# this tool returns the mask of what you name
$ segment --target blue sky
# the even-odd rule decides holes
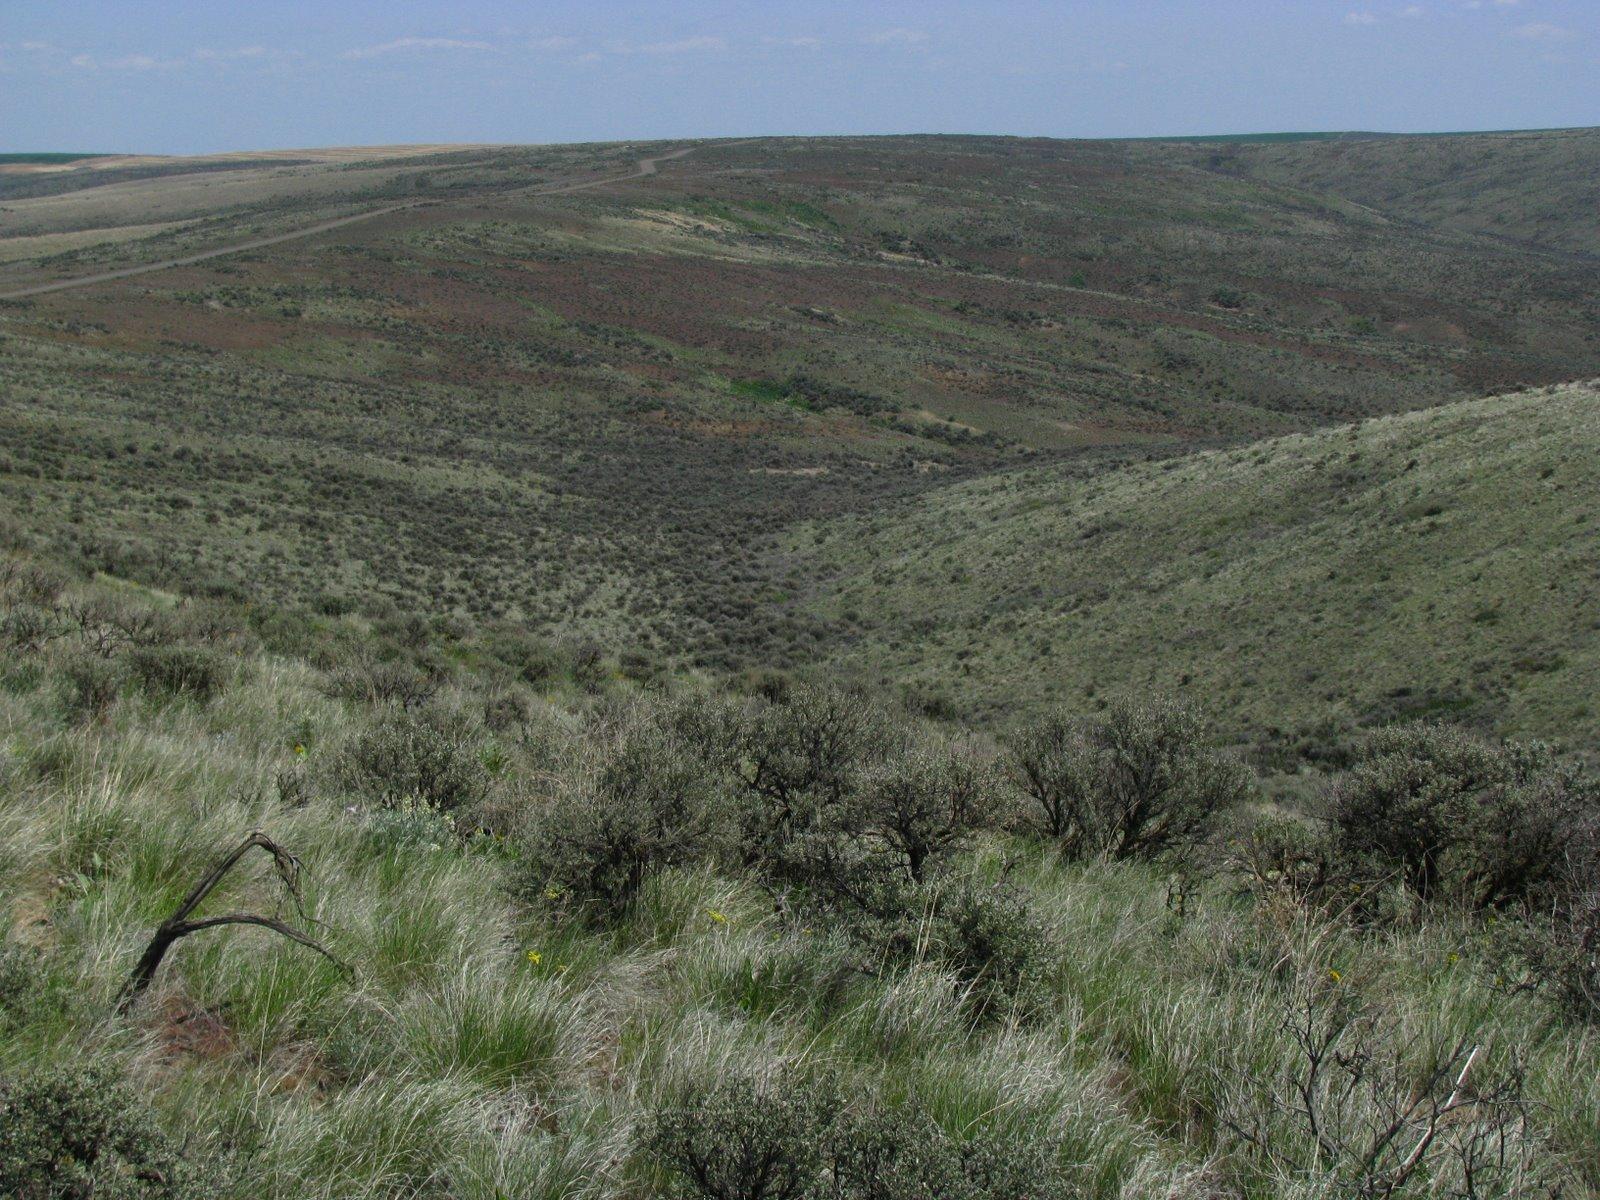
[[[345,0],[0,0],[0,150],[102,150],[185,153],[254,148],[444,141],[528,142],[791,133],[984,132],[1071,137],[1319,129],[1443,130],[1600,124],[1600,0],[991,0],[987,3],[790,0],[728,0],[356,2]]]

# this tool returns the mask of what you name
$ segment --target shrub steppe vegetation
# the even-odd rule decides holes
[[[394,148],[172,160],[107,157],[7,164],[0,176],[0,288],[153,261],[415,198],[428,202],[316,237],[0,307],[0,1191],[24,1197],[962,1197],[1600,1196],[1600,786],[1595,782],[1596,496],[1597,264],[1579,203],[1600,144],[1593,130],[1463,137],[1068,143],[993,137],[708,141],[652,177],[554,197],[538,184],[616,174],[661,145]]]
[[[681,1194],[691,1196],[1063,1196],[1586,1195],[1600,1185],[1594,1020],[1594,782],[1547,750],[1419,724],[1374,737],[1299,807],[1268,806],[1250,769],[1212,744],[1193,709],[1135,692],[1086,717],[1053,711],[994,740],[907,714],[883,698],[798,679],[739,690],[629,681],[615,665],[485,638],[436,619],[382,621],[165,594],[12,550],[4,562],[0,871],[8,920],[0,972],[4,1183],[22,1195],[485,1196]],[[200,913],[272,913],[325,946],[336,962],[262,929],[213,928],[183,939],[125,1016],[116,1003],[146,939],[210,863],[258,826],[302,859],[304,911],[282,906],[269,862],[243,861]]]
[[[819,521],[795,532],[797,556],[821,564],[809,602],[825,614],[851,613],[862,633],[833,648],[836,659],[933,697],[957,695],[996,714],[1050,701],[1086,704],[1110,680],[1189,695],[1213,708],[1237,735],[1330,752],[1329,731],[1399,718],[1441,717],[1593,747],[1600,724],[1592,699],[1600,679],[1595,620],[1600,574],[1595,446],[1600,437],[1600,390],[1588,383],[1471,401],[1081,478],[1054,466],[993,474],[874,515]]]
[[[76,557],[150,584],[335,608],[436,607],[476,620],[504,618],[557,640],[613,642],[675,669],[783,669],[856,644],[903,643],[863,661],[905,663],[923,637],[858,623],[867,613],[818,593],[834,587],[815,529],[856,530],[876,512],[941,511],[944,492],[1019,477],[1088,480],[1115,468],[1600,373],[1593,257],[1506,231],[1493,236],[1323,190],[1196,161],[1197,145],[898,137],[705,143],[652,178],[561,197],[528,194],[540,182],[607,175],[662,146],[501,147],[145,163],[146,178],[124,180],[125,163],[7,176],[3,187],[55,189],[0,201],[4,279],[20,283],[170,255],[167,235],[129,236],[117,222],[203,221],[207,245],[415,195],[438,201],[308,240],[0,307],[0,497],[10,518]],[[1471,141],[1485,170],[1509,155],[1530,183],[1596,152],[1592,131]],[[1360,180],[1404,176],[1414,155],[1446,152],[1382,140],[1242,144],[1240,155],[1361,152]],[[40,235],[91,238],[107,238],[57,257],[26,257]],[[977,712],[1009,700],[951,688],[955,701]],[[942,651],[911,672],[932,677],[954,669]],[[1450,679],[1394,679],[1387,687],[1454,686]],[[1496,649],[1490,674],[1518,670]],[[1560,714],[1524,727],[1559,733]],[[1451,658],[1454,678],[1479,666]]]

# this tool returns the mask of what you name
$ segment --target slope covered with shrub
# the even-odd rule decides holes
[[[1600,394],[1593,385],[1574,385],[1470,402],[1080,479],[1055,467],[998,475],[946,489],[936,498],[848,522],[818,521],[793,550],[823,565],[824,581],[809,601],[820,616],[848,616],[858,631],[836,660],[913,682],[919,692],[1005,714],[1050,700],[1083,703],[1112,681],[1173,691],[1208,705],[1230,731],[1254,739],[1414,715],[1448,715],[1497,729],[1594,743],[1600,717],[1592,699],[1600,680],[1600,646],[1594,617],[1600,602],[1600,456]]]
[[[56,546],[123,576],[263,600],[380,612],[385,603],[507,618],[551,636],[617,641],[676,664],[718,668],[802,664],[852,629],[791,603],[810,583],[811,563],[778,552],[801,519],[876,512],[894,498],[936,496],[952,481],[1053,460],[1079,472],[1600,373],[1600,262],[1499,237],[1433,228],[1312,188],[1197,169],[1188,147],[1119,142],[920,137],[775,139],[701,144],[651,177],[560,196],[528,191],[557,180],[620,174],[646,146],[483,148],[371,158],[340,153],[287,171],[258,161],[168,163],[138,182],[90,166],[48,177],[104,186],[5,200],[0,289],[187,253],[426,195],[430,203],[297,241],[69,291],[0,302],[0,512]],[[1509,157],[1520,144],[1490,138],[1464,145],[1536,204],[1556,166]],[[1307,154],[1337,155],[1340,143],[1308,143]]]
[[[1340,196],[1393,217],[1451,231],[1479,233],[1590,256],[1600,252],[1600,239],[1589,216],[1600,197],[1600,129],[1577,128],[1427,136],[1354,136],[1330,145],[1293,141],[1213,144],[1191,148],[1191,161],[1207,170]],[[1163,158],[1178,151],[1171,144],[1162,146]],[[1534,190],[1526,184],[1536,176],[1541,184]]]
[[[159,594],[12,551],[0,566],[0,891],[6,918],[0,977],[0,1188],[26,1196],[517,1196],[863,1197],[1568,1196],[1600,1192],[1600,1061],[1593,1032],[1594,784],[1549,753],[1424,726],[1375,740],[1348,772],[1314,790],[1314,812],[1265,812],[1254,778],[1190,709],[1134,690],[1102,709],[1056,712],[992,739],[910,717],[879,697],[775,677],[753,691],[628,680],[615,663],[452,621],[392,615],[378,622]],[[294,858],[241,858],[194,917],[257,916],[319,944],[325,955],[261,926],[215,925],[181,937],[141,994],[124,992],[141,950],[207,869],[258,827]]]

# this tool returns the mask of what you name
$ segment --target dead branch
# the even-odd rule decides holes
[[[193,887],[174,911],[158,928],[119,995],[117,1012],[126,1012],[149,985],[168,950],[180,939],[201,930],[228,925],[252,925],[269,929],[320,954],[348,972],[349,967],[316,940],[277,919],[248,913],[238,913],[191,920],[191,915],[251,849],[260,848],[272,856],[275,870],[302,920],[310,921],[305,911],[299,882],[302,869],[300,861],[261,830],[254,830],[234,849],[215,864]]]
[[[1463,1096],[1469,1075],[1482,1047],[1474,1046],[1468,1055],[1451,1092],[1443,1105],[1436,1108],[1430,1115],[1421,1138],[1393,1175],[1390,1190],[1398,1190],[1416,1169],[1440,1130],[1443,1121],[1464,1104],[1472,1104],[1472,1100]],[[1452,1066],[1457,1057],[1453,1056],[1449,1061]]]

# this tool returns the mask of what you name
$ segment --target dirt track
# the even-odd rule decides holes
[[[326,232],[393,213],[440,203],[432,200],[416,200],[392,205],[324,222],[286,233],[269,236],[180,257],[2,292],[0,300],[11,300],[82,287],[173,268],[307,238]],[[636,170],[629,174],[552,186],[533,185],[517,191],[535,195],[566,194],[657,174],[659,163],[679,159],[693,152],[694,147],[686,147],[670,152],[640,159]]]

